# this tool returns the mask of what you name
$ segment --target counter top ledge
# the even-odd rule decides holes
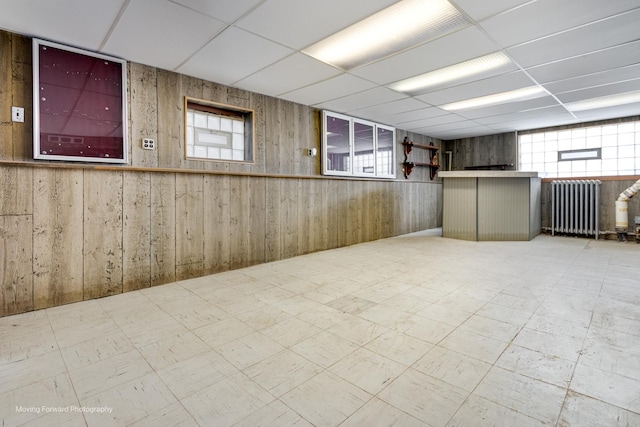
[[[538,178],[538,172],[503,171],[480,171],[476,170],[474,171],[442,171],[437,174],[441,178],[472,178],[476,177],[481,178]]]

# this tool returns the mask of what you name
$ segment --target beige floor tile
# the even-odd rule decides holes
[[[7,363],[0,365],[0,395],[23,387],[58,375],[66,372],[66,368],[59,351],[53,351],[29,358]]]
[[[410,318],[402,325],[396,328],[397,330],[415,338],[435,344],[439,343],[443,339],[456,329],[456,327],[450,324],[427,318],[416,315]]]
[[[384,357],[364,348],[360,348],[345,357],[330,367],[329,371],[373,395],[379,392],[408,368],[404,365]]]
[[[356,317],[352,317],[337,325],[328,329],[327,331],[339,336],[361,346],[365,345],[382,334],[387,331],[387,328],[366,320]]]
[[[131,321],[124,324],[119,325],[125,334],[131,341],[135,345],[139,347],[153,343],[167,337],[173,336],[181,333],[185,333],[189,330],[170,315],[162,310],[158,309],[152,311],[154,313],[140,322]]]
[[[160,307],[188,329],[192,330],[213,323],[229,318],[230,315],[215,305],[196,296],[192,295],[191,297],[182,299],[177,301],[173,301],[162,304]]]
[[[575,367],[575,363],[552,355],[549,355],[512,344],[505,351],[496,363],[496,366],[539,380],[547,382],[564,388],[568,387]]]
[[[444,305],[443,305],[438,302],[430,305],[424,309],[417,312],[416,314],[423,317],[452,325],[456,327],[465,322],[473,313],[460,308]]]
[[[54,333],[60,349],[75,345],[95,338],[96,336],[107,335],[118,329],[118,327],[114,321],[105,314],[104,318],[101,317],[96,319],[88,320],[59,329],[54,326]]]
[[[272,326],[291,317],[291,315],[269,305],[265,305],[264,307],[257,309],[241,313],[237,313],[235,317],[257,330],[261,330]]]
[[[314,427],[310,423],[305,420],[298,414],[279,401],[275,401],[257,411],[235,424],[234,427]]]
[[[30,422],[36,425],[66,425],[67,420],[72,424],[74,417],[62,412],[53,412],[58,408],[62,408],[63,412],[69,406],[78,406],[78,401],[67,373],[62,373],[8,392],[0,394],[0,423],[4,426],[15,426]]]
[[[141,346],[138,349],[147,362],[155,371],[165,367],[190,358],[196,355],[210,351],[211,347],[194,334],[188,331],[175,335],[166,337],[147,345]]]
[[[67,369],[74,370],[89,365],[94,364],[103,360],[134,350],[134,346],[126,336],[118,330],[108,335],[99,336],[93,339],[68,347],[62,349],[61,353],[66,364]]]
[[[615,426],[640,426],[640,414],[632,412],[626,410],[569,390],[557,427],[592,427]]]
[[[566,319],[554,317],[542,316],[538,314],[534,314],[527,322],[525,326],[527,328],[542,332],[558,335],[566,336],[581,340],[586,336],[588,329],[588,325],[571,321]]]
[[[257,363],[266,359],[271,356],[284,350],[284,347],[260,332],[255,332],[250,334],[216,348],[216,351],[237,368],[241,370],[249,367]]]
[[[94,396],[80,400],[81,407],[90,408],[104,408],[111,409],[111,412],[103,412],[85,413],[85,418],[89,427],[102,427],[127,425],[142,419],[177,402],[174,396],[155,373],[151,373],[144,376],[119,385]]]
[[[447,427],[539,427],[549,425],[537,420],[519,412],[473,394],[472,394],[464,403],[447,425]]]
[[[301,295],[307,298],[322,304],[327,304],[338,299],[344,297],[350,293],[345,289],[333,284],[328,285],[324,285],[313,289]]]
[[[296,387],[322,371],[321,367],[291,351],[286,350],[271,357],[244,370],[245,374],[258,384],[275,396],[280,396]]]
[[[624,376],[588,366],[578,363],[570,385],[570,389],[582,394],[631,411],[636,413],[640,413],[640,381]]]
[[[337,426],[351,415],[369,400],[372,396],[355,386],[330,373],[325,371],[284,395],[280,399],[285,404],[315,426]]]
[[[505,342],[510,342],[517,334],[521,327],[510,323],[501,321],[478,315],[473,315],[457,328],[460,331],[466,331]]]
[[[396,330],[389,330],[372,341],[364,347],[376,353],[403,364],[407,366],[411,365],[433,347],[433,344],[427,342],[410,336]]]
[[[620,332],[624,332],[638,336],[640,336],[640,319],[633,319],[618,315],[614,310],[616,308],[611,308],[613,312],[605,311],[599,311],[596,309],[593,316],[591,326]]]
[[[274,325],[260,331],[262,333],[286,348],[296,344],[301,341],[305,340],[322,331],[323,330],[295,317],[290,317]]]
[[[56,307],[52,307],[45,310],[52,328],[56,331],[84,324],[94,324],[98,322],[111,320],[109,315],[100,305],[96,300],[89,300]]]
[[[490,338],[470,332],[455,330],[440,342],[441,346],[470,357],[492,364],[496,361],[508,345],[508,343]]]
[[[352,317],[352,315],[341,312],[333,308],[323,305],[319,305],[314,308],[299,313],[296,317],[322,329],[327,329],[340,323]]]
[[[637,339],[637,335],[631,334],[626,332],[614,331],[607,329],[603,329],[596,327],[590,327],[586,339],[586,345],[595,344],[600,344],[623,351],[640,355],[640,339]]]
[[[588,340],[585,344],[579,359],[579,363],[602,370],[613,373],[632,378],[640,381],[640,354],[623,351],[619,348],[610,347],[599,342],[595,342]]]
[[[47,321],[38,329],[16,326],[14,330],[9,330],[5,333],[0,332],[0,365],[28,358],[46,353],[51,351],[58,350],[58,344],[51,328]]]
[[[302,313],[309,311],[315,310],[321,308],[327,308],[322,304],[304,297],[300,295],[295,295],[295,296],[278,301],[273,304],[273,306],[289,314],[296,316]]]
[[[314,336],[291,347],[291,350],[303,357],[319,365],[324,368],[326,368],[356,350],[359,346],[349,341],[327,331],[323,331]]]
[[[467,391],[471,392],[482,379],[489,370],[491,365],[476,359],[471,358],[439,346],[435,346],[413,365],[412,368]]]
[[[154,427],[161,426],[184,427],[199,427],[196,422],[180,403],[174,403],[155,412],[129,425],[129,427]]]
[[[272,287],[261,291],[254,294],[254,297],[260,301],[270,305],[272,305],[280,301],[294,296],[296,293],[290,291],[278,286],[274,286]],[[264,280],[268,280],[266,277]]]
[[[96,363],[72,370],[69,373],[75,389],[78,396],[81,401],[90,397],[96,395],[116,386],[143,376],[152,372],[152,368],[145,360],[138,351],[134,350],[106,359],[102,360]]]
[[[426,301],[419,298],[415,295],[400,294],[396,294],[396,295],[385,300],[380,303],[381,304],[390,306],[397,309],[412,313],[415,313],[428,307],[433,301]]]
[[[548,424],[555,424],[558,418],[566,392],[565,389],[500,368],[494,367],[487,374],[473,393],[493,402],[498,402],[502,405],[520,413]]]
[[[213,350],[166,367],[157,371],[158,374],[173,393],[180,399],[181,399],[206,388],[238,372],[237,369],[220,355]]]
[[[470,393],[413,369],[409,369],[376,396],[387,403],[432,426],[444,426],[455,413]]]
[[[530,318],[533,312],[534,311],[529,312],[516,308],[505,307],[491,302],[489,302],[477,311],[477,315],[513,324],[519,326],[523,326]]]
[[[396,427],[428,427],[429,425],[374,397],[339,426],[342,427],[381,426]]]
[[[151,287],[139,290],[139,292],[152,302],[158,305],[180,301],[184,299],[190,299],[195,295],[178,282]]]
[[[339,311],[345,313],[354,315],[358,314],[367,309],[371,307],[376,305],[377,303],[360,297],[349,294],[326,303],[326,305]]]
[[[218,347],[225,344],[255,332],[255,329],[235,318],[229,318],[193,330],[193,332],[209,345],[214,348]]]
[[[380,304],[378,304],[358,314],[359,317],[388,328],[395,328],[404,324],[407,320],[411,318],[413,314],[402,310]]]
[[[187,410],[201,426],[228,426],[232,425],[274,401],[274,397],[240,372],[184,398],[181,402]]]
[[[583,339],[572,338],[565,335],[537,331],[524,327],[514,339],[512,343],[516,345],[540,352],[547,355],[559,357],[569,361],[576,362],[580,354],[583,343]]]

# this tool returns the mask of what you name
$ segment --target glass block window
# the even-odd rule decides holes
[[[228,161],[249,162],[253,161],[252,123],[253,111],[240,109],[187,98],[186,103],[185,131],[186,135],[186,158],[190,159]]]
[[[519,162],[519,171],[537,171],[541,176],[553,178],[633,175],[640,174],[640,121],[629,122],[556,131],[529,133],[518,136]]]
[[[356,176],[384,178],[395,178],[395,128],[335,113],[323,111],[323,173],[327,175]]]

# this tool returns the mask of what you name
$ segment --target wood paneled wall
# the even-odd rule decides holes
[[[504,164],[511,164],[515,165],[507,170],[516,170],[518,161],[517,156],[517,137],[515,132],[446,141],[444,151],[450,151],[452,154],[451,170],[464,170],[465,167]],[[443,157],[447,158],[444,152]]]
[[[440,181],[429,181],[427,169],[415,169],[410,180],[401,179],[402,145],[397,146],[397,180],[327,179],[320,175],[320,158],[305,156],[302,150],[320,146],[320,112],[308,107],[138,64],[128,64],[129,138],[131,164],[124,167],[32,162],[31,44],[28,38],[0,31],[0,316],[111,295],[165,283],[440,226],[442,197]],[[184,160],[184,100],[187,96],[254,109],[255,164],[243,164]],[[399,130],[396,136],[399,142],[407,135],[416,143],[440,145],[440,141]],[[26,123],[10,122],[10,105],[25,106]],[[142,151],[140,141],[144,136],[157,139],[157,151]]]

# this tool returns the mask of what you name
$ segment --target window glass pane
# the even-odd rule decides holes
[[[326,169],[330,171],[337,171],[346,172],[350,171],[349,165],[350,149],[350,120],[331,116],[327,116],[326,121],[326,137],[327,165]]]
[[[379,176],[393,176],[394,174],[394,130],[381,127],[377,127],[377,151],[376,155],[377,163],[377,172]]]
[[[353,164],[354,166],[353,173],[358,175],[363,174],[368,174],[375,175],[374,142],[374,126],[372,125],[354,121],[354,154]]]
[[[634,157],[635,146],[633,145],[628,145],[626,146],[622,146],[618,147],[618,156],[619,158],[623,158]]]

